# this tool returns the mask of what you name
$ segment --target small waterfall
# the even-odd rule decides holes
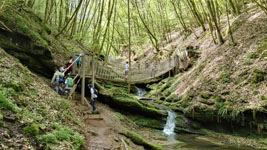
[[[163,132],[164,135],[168,136],[168,140],[171,141],[175,140],[175,133],[174,131],[176,123],[176,113],[171,111],[168,111],[168,114],[167,121],[164,127]]]
[[[136,87],[138,92],[137,93],[138,97],[144,97],[145,93],[146,95],[146,90],[141,88]]]

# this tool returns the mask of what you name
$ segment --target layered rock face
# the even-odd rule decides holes
[[[42,20],[37,16],[28,10],[21,8],[14,8],[10,6],[6,9],[0,17],[0,46],[4,49],[10,54],[14,56],[20,60],[23,64],[27,66],[32,70],[38,73],[40,73],[46,76],[51,76],[53,69],[56,65],[53,59],[52,54],[52,42],[54,39],[49,35],[51,32],[49,28],[43,25]]]

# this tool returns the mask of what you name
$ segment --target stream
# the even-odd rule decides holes
[[[152,131],[155,136],[163,136],[167,139],[164,141],[160,140],[159,142],[164,148],[164,150],[253,150],[253,148],[249,147],[244,147],[236,145],[229,145],[224,143],[226,140],[222,138],[208,136],[189,134],[176,134],[174,130],[176,125],[180,122],[176,122],[176,116],[177,116],[175,112],[168,110],[168,115],[166,123],[163,130],[162,131],[158,131],[144,130],[146,132],[151,132],[149,133],[150,135]],[[137,87],[138,92],[137,93],[138,97],[144,97],[146,93],[146,90],[141,88]]]

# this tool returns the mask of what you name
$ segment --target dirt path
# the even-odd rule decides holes
[[[116,122],[115,112],[107,106],[103,104],[98,103],[96,106],[98,111],[100,112],[100,113],[99,117],[103,119],[88,119],[88,115],[84,115],[84,121],[86,124],[88,133],[86,137],[85,149],[88,150],[124,150],[125,148],[121,140],[123,137],[119,134],[119,129],[121,129],[121,125],[117,120]],[[97,115],[89,115],[92,116],[99,116]]]

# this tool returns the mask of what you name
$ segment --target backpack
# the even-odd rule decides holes
[[[64,81],[63,77],[59,76],[59,83],[64,83]]]
[[[94,88],[93,88],[95,96],[96,95],[98,95],[98,90]]]
[[[71,78],[67,78],[69,88],[70,87],[74,86],[73,85],[73,79]]]

